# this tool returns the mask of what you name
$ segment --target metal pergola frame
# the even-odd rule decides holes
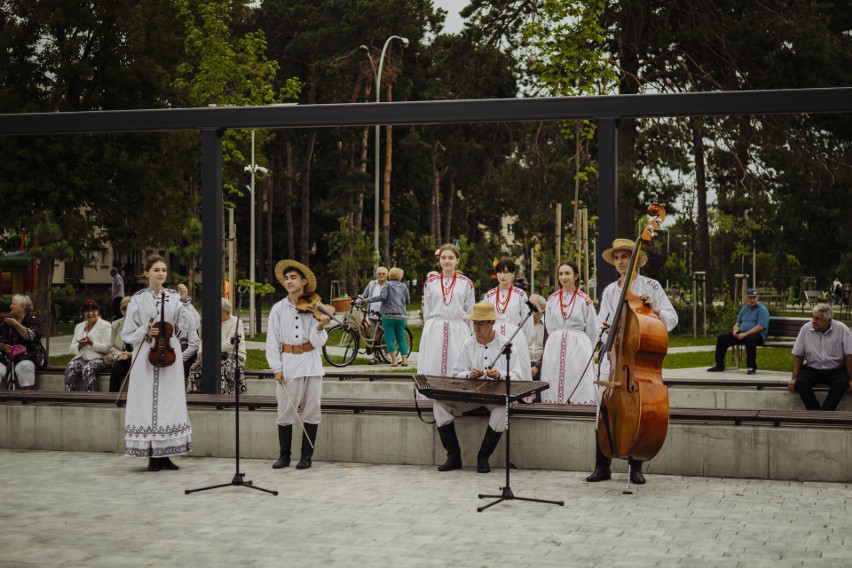
[[[222,236],[222,136],[225,129],[342,127],[350,126],[541,121],[583,119],[596,120],[598,131],[599,211],[599,241],[604,244],[615,239],[617,212],[617,128],[619,120],[626,118],[823,113],[847,113],[852,111],[852,88],[838,88],[760,91],[745,91],[569,97],[368,103],[298,106],[226,107],[19,114],[0,115],[0,136],[21,135],[196,130],[200,132],[202,144],[202,218],[217,221],[203,223],[202,263],[205,281],[219,282],[223,277],[220,260]],[[204,358],[202,364],[202,393],[219,393],[220,333],[221,332],[219,288],[205,285],[202,295],[202,330]],[[598,275],[599,286],[605,285],[615,279],[614,269],[604,265]]]

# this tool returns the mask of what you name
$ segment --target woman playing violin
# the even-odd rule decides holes
[[[294,260],[281,260],[275,266],[275,276],[287,292],[287,297],[273,305],[269,313],[266,346],[266,358],[276,380],[277,418],[279,445],[279,458],[272,467],[278,469],[289,466],[294,422],[299,422],[303,432],[300,460],[295,468],[302,469],[310,468],[321,412],[322,378],[324,374],[320,354],[320,350],[327,340],[328,335],[324,328],[329,320],[315,292],[317,281],[313,273],[307,266]],[[297,414],[297,408],[302,410]]]
[[[194,329],[199,326],[200,316],[192,304],[186,286],[179,284],[176,290],[164,288],[168,270],[165,260],[157,255],[150,255],[145,262],[144,274],[148,281],[148,287],[134,294],[129,304],[121,334],[122,341],[133,346],[134,355],[129,379],[125,419],[126,456],[148,457],[148,471],[180,469],[168,457],[188,453],[191,448],[191,432],[186,403],[180,342],[174,335],[165,342],[175,352],[177,363],[166,366],[154,366],[149,359],[149,354],[155,347],[160,335],[160,320],[182,329]]]
[[[602,253],[603,260],[615,266],[620,278],[606,287],[602,295],[598,317],[603,334],[602,338],[605,344],[612,319],[615,313],[635,245],[632,240],[622,238],[613,240],[613,246]],[[679,323],[677,314],[659,281],[637,274],[631,285],[631,292],[640,298],[649,309],[662,320],[669,332]],[[589,482],[603,481],[611,478],[611,459],[606,457],[598,445],[596,449],[595,471],[585,480]],[[630,478],[631,483],[638,484],[646,483],[642,472],[642,462],[638,460],[629,460]],[[600,376],[604,381],[610,376],[611,368],[606,354],[601,354]],[[648,256],[641,250],[637,267],[645,266]]]

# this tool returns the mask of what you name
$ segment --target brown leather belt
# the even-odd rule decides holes
[[[316,348],[309,342],[297,345],[293,345],[284,343],[281,344],[281,352],[291,354],[301,354],[311,352]]]

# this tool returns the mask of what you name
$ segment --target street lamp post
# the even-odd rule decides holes
[[[374,154],[374,206],[375,210],[374,223],[374,261],[376,268],[381,262],[381,257],[379,245],[380,221],[379,223],[380,211],[380,125],[376,124],[375,129]],[[401,41],[404,48],[409,45],[409,39],[396,35],[391,35],[385,42],[380,55],[379,64],[377,69],[367,46],[363,45],[359,46],[366,51],[375,77],[376,102],[381,102],[381,73],[386,52],[391,41],[397,39]]]
[[[251,164],[243,169],[251,172],[251,178],[249,190],[250,194],[250,258],[249,277],[250,281],[249,318],[249,323],[250,337],[255,337],[255,298],[254,293],[255,271],[255,178],[256,171],[265,174],[269,171],[261,166],[257,166],[255,162],[255,131],[252,129]],[[237,290],[233,281],[231,284],[233,290]]]

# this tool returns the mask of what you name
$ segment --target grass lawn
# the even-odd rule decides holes
[[[715,345],[716,337],[702,337],[694,338],[690,335],[681,335],[673,334],[668,336],[668,347],[687,347],[692,346]]]
[[[758,369],[787,372],[792,372],[792,364],[793,358],[790,348],[771,347],[767,348],[760,347],[757,351],[757,361]],[[667,355],[662,366],[668,369],[674,369],[696,367],[710,367],[714,365],[714,354],[711,350],[706,352],[682,353]],[[731,353],[729,349],[726,362],[730,365]],[[741,361],[742,366],[746,364]]]

